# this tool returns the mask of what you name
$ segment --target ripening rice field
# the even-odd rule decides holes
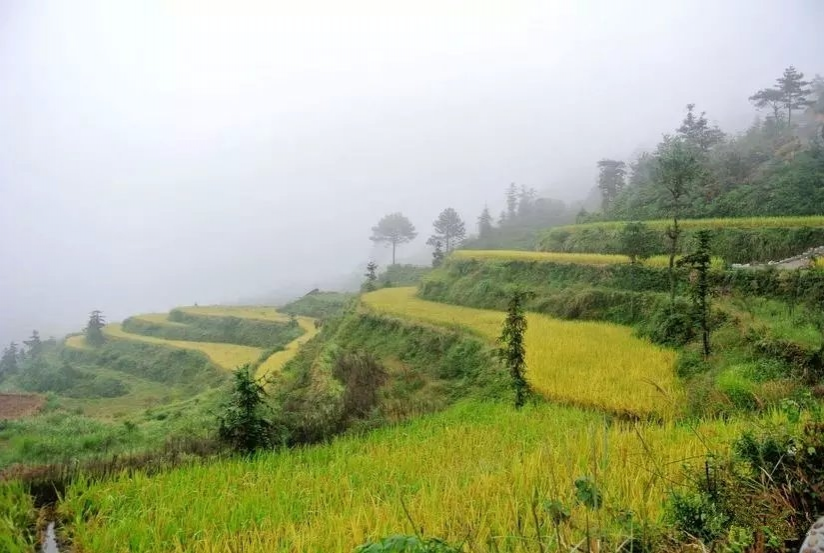
[[[258,348],[233,344],[166,340],[153,337],[125,332],[119,323],[109,323],[103,329],[104,334],[107,338],[139,341],[164,346],[193,350],[204,353],[217,365],[227,370],[232,370],[241,365],[256,362],[264,350]],[[73,336],[66,340],[66,346],[82,349],[86,347],[84,336]]]
[[[256,374],[256,378],[264,378],[276,372],[280,371],[283,366],[296,355],[301,346],[316,335],[319,332],[314,323],[314,319],[307,317],[297,317],[298,323],[303,331],[301,336],[286,345],[284,349],[276,352],[269,356],[258,368]]]
[[[73,544],[82,553],[149,552],[347,552],[366,540],[396,533],[413,533],[401,502],[405,504],[418,530],[459,543],[469,539],[468,551],[487,551],[494,542],[498,551],[535,551],[535,525],[524,522],[523,536],[517,536],[518,521],[531,521],[531,502],[558,499],[572,510],[572,522],[561,530],[567,549],[582,538],[585,525],[584,510],[573,501],[575,478],[590,476],[603,494],[604,514],[630,508],[639,519],[653,520],[660,515],[663,497],[680,478],[682,462],[702,458],[710,449],[722,452],[743,423],[703,423],[693,427],[671,423],[660,425],[618,423],[608,426],[597,413],[549,404],[529,406],[519,412],[504,404],[465,402],[442,413],[356,437],[345,437],[324,445],[286,450],[246,460],[238,458],[177,469],[149,477],[139,474],[99,483],[76,482],[68,490],[59,510],[68,522]],[[546,550],[554,550],[551,526],[546,520]],[[603,522],[608,537],[617,531]]]
[[[675,352],[655,345],[634,336],[629,328],[606,323],[554,319],[545,315],[529,313],[526,337],[527,377],[534,389],[549,398],[577,405],[593,406],[607,411],[644,416],[653,415],[666,418],[675,416],[681,401],[682,390],[674,373]],[[415,288],[387,288],[363,295],[363,302],[369,307],[383,313],[435,323],[469,328],[494,343],[499,336],[504,312],[469,308],[421,300],[415,297]]]
[[[627,255],[613,254],[581,253],[549,252],[506,250],[458,250],[451,253],[451,257],[458,259],[494,260],[509,261],[532,261],[565,264],[594,265],[592,266],[626,264],[630,263],[630,259]],[[651,267],[668,267],[670,257],[666,255],[656,255],[642,261],[643,265]],[[720,269],[724,267],[723,259],[715,257],[712,262],[713,268]]]
[[[287,316],[277,311],[274,307],[252,306],[218,306],[189,306],[176,308],[179,310],[189,314],[195,315],[221,317],[231,317],[255,319],[270,321],[284,322],[288,320]]]

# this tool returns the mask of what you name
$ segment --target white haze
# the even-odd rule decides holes
[[[438,211],[452,205],[472,224],[485,203],[500,210],[503,189],[512,181],[565,200],[582,198],[594,183],[596,160],[603,157],[627,158],[678,125],[686,103],[694,102],[726,130],[742,128],[755,117],[746,97],[772,81],[789,63],[810,74],[822,70],[824,5],[820,0],[777,1],[487,2],[235,2],[0,0],[0,340],[20,339],[36,327],[49,334],[80,328],[89,309],[101,309],[112,319],[180,304],[221,302],[281,290],[294,291],[334,285],[374,255],[369,229],[385,212],[404,211],[418,227],[423,242]],[[410,245],[400,251],[409,255],[421,246]]]

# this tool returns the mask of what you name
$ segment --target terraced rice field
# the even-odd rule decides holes
[[[532,261],[565,264],[573,264],[603,266],[630,263],[630,259],[627,255],[611,254],[577,253],[528,251],[508,250],[457,250],[450,255],[454,258],[461,259],[515,261]],[[657,255],[644,260],[641,264],[650,267],[668,267],[669,259],[668,255]],[[724,268],[724,261],[720,258],[713,258],[712,264],[713,268],[720,269]]]
[[[441,537],[458,544],[470,539],[468,551],[536,551],[536,534],[530,513],[533,501],[558,500],[571,509],[572,521],[561,529],[563,541],[571,545],[583,539],[586,513],[574,501],[574,480],[585,475],[593,479],[603,494],[604,513],[630,508],[638,519],[652,520],[660,516],[662,499],[680,475],[681,461],[700,460],[709,450],[725,451],[730,438],[741,430],[742,422],[687,425],[605,424],[599,414],[550,404],[528,406],[519,412],[504,404],[467,402],[442,413],[356,437],[344,437],[329,444],[262,455],[250,460],[234,459],[175,470],[149,477],[140,474],[100,483],[74,483],[59,510],[70,521],[73,544],[86,553],[129,551],[134,552],[347,552],[371,538],[400,533],[413,533],[403,507],[426,535]],[[556,551],[551,524],[544,518],[546,551]],[[615,537],[617,530],[604,523],[604,534]]]
[[[546,397],[571,404],[595,407],[612,412],[642,416],[657,416],[667,419],[675,416],[681,403],[682,390],[674,371],[675,353],[635,337],[629,328],[606,323],[558,320],[544,315],[529,313],[526,337],[527,377],[534,388]],[[499,336],[504,316],[502,312],[449,305],[417,299],[414,288],[387,288],[363,295],[363,302],[368,307],[387,314],[439,324],[467,328],[476,332],[494,344]]]
[[[296,355],[302,345],[315,336],[318,332],[314,320],[308,317],[298,317],[297,320],[304,334],[291,342],[282,350],[274,353],[265,360],[258,368],[256,374],[256,378],[265,378],[270,375],[281,370],[284,365]]]
[[[176,308],[179,310],[192,315],[224,317],[233,317],[255,319],[270,321],[284,322],[288,320],[287,316],[277,311],[274,307],[252,306],[187,306]]]

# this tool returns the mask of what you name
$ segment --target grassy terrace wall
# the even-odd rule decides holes
[[[430,274],[420,285],[420,296],[426,299],[476,307],[504,308],[513,287],[519,286],[533,291],[537,295],[531,300],[530,309],[564,318],[598,319],[630,324],[664,299],[654,295],[668,293],[670,284],[667,268],[658,264],[648,265],[630,264],[621,255],[561,254],[563,259],[556,261],[556,254],[536,252],[481,252],[463,251],[451,256],[440,269]],[[821,303],[824,299],[824,271],[724,270],[716,267],[710,274],[711,283],[716,289],[743,293],[794,302]],[[687,270],[680,270],[678,294],[685,294],[688,280]]]
[[[290,323],[285,317],[283,321],[272,321],[230,316],[219,316],[195,314],[179,309],[175,309],[170,312],[167,322],[139,316],[127,318],[121,326],[125,332],[171,340],[176,340],[219,343],[226,343],[271,349],[278,349],[300,336],[303,332],[297,323]]]
[[[681,241],[682,248],[688,248],[696,231],[703,229],[713,230],[713,252],[729,263],[776,260],[794,256],[809,248],[824,245],[824,216],[807,217],[785,217],[763,218],[684,220],[679,223],[684,231]],[[538,250],[551,252],[590,253],[616,254],[622,252],[620,235],[627,222],[612,221],[559,227],[544,230],[538,238]],[[658,235],[654,245],[655,251],[662,254],[668,252],[668,240],[665,233],[671,221],[665,220],[645,221],[648,227]]]

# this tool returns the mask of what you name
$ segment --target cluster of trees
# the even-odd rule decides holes
[[[33,330],[31,336],[28,340],[24,340],[22,346],[13,341],[4,349],[0,358],[0,378],[17,373],[26,360],[36,360],[40,358],[43,352],[44,346],[44,342],[40,337],[38,330]]]
[[[824,213],[824,79],[805,80],[803,74],[790,65],[776,81],[774,86],[758,90],[748,99],[760,110],[769,110],[765,119],[758,118],[742,135],[730,136],[709,122],[705,112],[699,112],[694,104],[688,104],[686,116],[673,134],[665,135],[653,152],[645,152],[632,161],[604,159],[597,162],[602,214],[593,216],[583,212],[581,220],[606,219],[638,220],[670,217],[675,210],[682,217],[742,216],[747,215],[804,215]]]
[[[54,339],[42,340],[39,331],[33,330],[30,338],[18,344],[14,341],[4,348],[0,357],[0,379],[19,373],[27,361],[40,361],[46,346],[56,345]],[[103,314],[96,309],[90,315],[88,323],[84,330],[87,343],[94,346],[98,346],[106,342],[102,331],[105,321]]]
[[[467,234],[465,224],[455,209],[450,207],[443,210],[433,224],[433,234],[427,239],[427,244],[433,247],[433,265],[437,266],[443,260],[444,256],[460,246],[465,239]],[[392,247],[392,264],[396,265],[396,250],[398,246],[414,240],[417,236],[417,231],[409,219],[400,212],[385,215],[372,230],[371,240],[377,243],[383,243]],[[374,282],[374,277],[370,280],[367,272],[367,281]]]

